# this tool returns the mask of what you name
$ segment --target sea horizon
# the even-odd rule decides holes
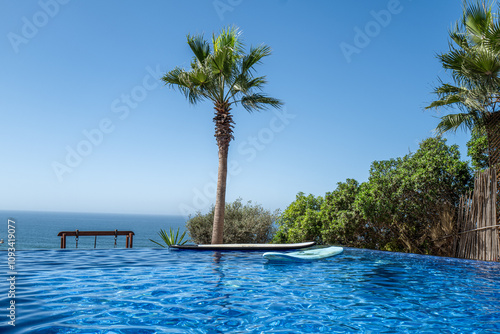
[[[133,243],[133,248],[158,248],[159,246],[149,240],[161,241],[157,233],[162,229],[167,230],[171,228],[175,230],[180,229],[181,233],[186,230],[185,225],[187,217],[179,215],[144,214],[107,213],[40,211],[0,210],[0,239],[4,239],[4,243],[0,245],[0,250],[6,250],[8,240],[8,219],[14,220],[15,239],[15,250],[36,249],[59,249],[61,238],[56,235],[62,231],[73,231],[77,229],[81,231],[112,231],[117,230],[134,232]],[[96,240],[92,237],[80,237],[78,241],[78,248],[94,248],[94,242],[96,241],[96,248],[115,248],[114,236],[99,236]],[[67,249],[75,249],[77,245],[75,237],[66,237]],[[117,238],[116,248],[125,248],[125,235]]]

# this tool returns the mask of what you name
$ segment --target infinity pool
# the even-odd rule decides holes
[[[8,286],[6,278],[0,284],[1,319],[2,333],[271,333],[414,333],[467,333],[500,332],[500,264],[353,249],[345,249],[344,253],[330,259],[307,263],[271,264],[262,259],[262,252],[203,252],[154,249],[117,249],[113,250],[46,250],[17,252],[16,267],[16,327],[8,325]],[[7,254],[0,251],[0,269],[4,276],[7,271]]]

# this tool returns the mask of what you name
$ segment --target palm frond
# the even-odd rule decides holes
[[[483,87],[476,87],[472,89],[463,86],[459,87],[448,84],[443,84],[435,89],[434,93],[438,95],[439,99],[433,102],[424,109],[429,109],[443,107],[456,107],[465,111],[463,112],[477,112],[480,116],[487,112],[487,108],[496,100],[496,94],[487,90]]]
[[[254,78],[250,78],[248,75],[242,74],[237,77],[233,84],[232,93],[231,91],[232,96],[226,97],[229,99],[237,93],[241,93],[245,95],[250,95],[253,90],[262,90],[263,86],[267,83],[267,81],[264,76]]]
[[[209,79],[209,74],[203,69],[205,68],[199,68],[199,67],[195,69],[188,73],[188,78],[190,83],[195,86],[202,86],[207,83],[208,77]]]
[[[496,21],[491,24],[489,31],[485,34],[485,39],[484,43],[485,45],[493,50],[499,51],[500,49],[500,21]]]
[[[258,93],[254,93],[254,94],[242,97],[240,101],[242,105],[247,111],[251,112],[255,110],[263,110],[269,108],[269,107],[280,108],[283,106],[283,102],[277,99]]]
[[[182,69],[178,67],[177,67],[167,73],[160,79],[166,83],[164,84],[171,86],[173,89],[177,86],[184,86],[184,84],[181,79],[181,76],[186,72]]]
[[[243,57],[241,65],[242,69],[241,70],[242,73],[246,73],[247,71],[251,70],[254,65],[260,63],[261,59],[267,56],[271,55],[271,49],[269,46],[265,45],[260,45],[260,46],[253,48],[251,48],[249,53]]]
[[[439,87],[435,89],[434,93],[435,93],[441,96],[441,95],[454,94],[459,94],[463,89],[463,88],[451,85],[452,84],[442,83],[443,84]]]
[[[438,55],[438,58],[441,62],[444,68],[452,70],[459,71],[462,69],[462,65],[467,54],[463,49],[460,49],[450,48],[450,51],[446,53]]]
[[[203,63],[208,55],[210,54],[210,47],[209,43],[205,40],[204,39],[202,35],[196,36],[187,35],[187,42],[195,56],[198,62]]]
[[[450,106],[454,105],[463,101],[463,97],[462,96],[466,90],[464,87],[459,87],[451,85],[452,84],[442,83],[440,87],[435,88],[434,93],[438,95],[439,99],[433,102],[424,109],[440,108],[438,107]]]
[[[460,103],[460,101],[459,97],[455,95],[452,95],[432,102],[429,106],[425,107],[425,109],[429,109],[436,108],[453,105],[453,104]]]
[[[197,91],[193,86],[188,79],[189,73],[182,70],[176,69],[178,70],[173,70],[167,73],[162,79],[167,85],[174,89],[178,89],[188,99],[191,104],[195,104],[203,98],[197,95]]]
[[[482,44],[484,40],[484,37],[487,32],[488,31],[492,21],[491,5],[482,4],[478,2],[471,4],[465,3],[465,7],[462,20],[463,25],[467,31],[470,38],[475,44]]]
[[[450,37],[451,39],[459,48],[464,49],[469,49],[469,43],[466,35],[458,30],[458,26],[455,30],[449,32]],[[449,47],[454,47],[451,43]]]
[[[476,47],[474,52],[463,58],[463,65],[464,69],[463,71],[466,75],[470,76],[473,80],[478,81],[498,76],[498,72],[500,69],[500,60],[497,52],[492,52],[492,50],[488,48],[484,47]]]
[[[183,93],[190,103],[194,104],[204,99],[208,99],[217,104],[223,103],[236,104],[241,102],[244,108],[249,111],[265,109],[269,107],[279,108],[283,103],[279,100],[254,92],[262,89],[267,82],[264,76],[254,77],[252,72],[253,66],[259,63],[262,58],[271,54],[270,47],[263,45],[251,47],[248,54],[243,53],[243,45],[238,28],[234,27],[228,27],[220,31],[219,35],[212,35],[212,46],[200,36],[187,36],[188,43],[194,55],[189,71],[177,68],[165,74],[162,80],[172,88],[177,89]]]
[[[467,130],[472,130],[478,122],[477,114],[471,113],[459,113],[457,114],[449,114],[442,117],[440,122],[436,127],[435,131],[438,135],[442,135],[446,132],[451,131],[456,132],[460,128]]]
[[[228,65],[233,62],[229,59],[231,56],[230,54],[231,50],[229,49],[219,49],[218,51],[213,54],[210,58],[210,62],[211,68],[213,73],[217,75],[222,75],[227,72]]]
[[[232,49],[235,54],[242,54],[243,44],[240,37],[241,33],[237,27],[233,26],[232,27],[228,27],[220,31],[219,35],[213,35],[212,40],[215,54],[216,53],[221,50],[227,48]]]

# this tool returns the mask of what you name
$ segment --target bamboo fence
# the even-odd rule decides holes
[[[496,176],[497,178],[497,196],[496,209],[496,213],[497,225],[500,225],[500,165],[497,165],[496,171],[497,170]]]
[[[488,148],[489,166],[496,168],[497,172],[497,191],[500,191],[500,111],[496,111],[498,112],[490,113],[486,118],[486,129],[488,141]],[[498,193],[497,206],[497,225],[500,225],[500,193]]]
[[[498,167],[500,164],[500,112],[490,113],[486,118],[486,129],[488,141],[488,147],[489,167]]]
[[[500,224],[497,218],[497,207],[499,199],[497,176],[495,168],[490,168],[483,172],[476,175],[474,188],[474,192],[461,197],[460,201],[457,226],[458,228],[453,244],[454,256],[461,258],[489,261],[499,261],[500,257],[499,234],[499,228]]]

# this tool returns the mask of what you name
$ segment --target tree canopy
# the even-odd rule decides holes
[[[296,200],[283,213],[277,221],[279,227],[274,240],[278,242],[298,242],[312,240],[322,243],[386,250],[429,254],[446,255],[448,250],[439,238],[451,234],[453,227],[452,223],[458,204],[459,196],[469,190],[473,181],[472,172],[467,163],[460,160],[460,154],[456,145],[448,146],[443,138],[429,138],[421,143],[417,151],[400,158],[373,162],[371,166],[369,180],[361,184],[351,178],[337,184],[337,188],[323,197],[306,196],[302,193],[298,194]]]

